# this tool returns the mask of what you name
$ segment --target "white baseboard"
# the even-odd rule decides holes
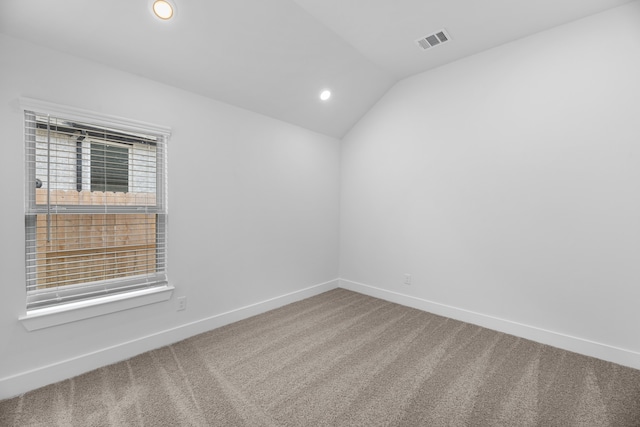
[[[81,355],[4,378],[0,378],[0,400],[20,395],[29,391],[88,372],[95,369],[128,359],[142,353],[168,345],[201,333],[310,297],[337,288],[339,283],[339,278],[323,283],[246,306],[189,323],[123,343]]]
[[[387,290],[340,278],[340,287],[349,290],[432,313],[495,330],[544,344],[626,366],[640,370],[640,353],[548,330],[455,307]]]
[[[374,297],[517,336],[527,339],[633,368],[640,369],[640,353],[507,320],[442,304],[344,279],[335,279],[330,281],[233,310],[185,324],[163,331],[109,347],[0,379],[0,399],[10,398],[40,387],[70,378],[92,370],[130,358],[142,353],[165,346],[204,332],[340,287]]]

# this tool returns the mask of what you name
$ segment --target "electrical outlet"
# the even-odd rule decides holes
[[[412,278],[411,274],[404,274],[404,284],[407,285],[411,285]]]
[[[186,296],[182,296],[177,298],[177,311],[185,310],[187,301]]]

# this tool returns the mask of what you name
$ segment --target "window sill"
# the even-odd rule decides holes
[[[165,287],[139,290],[127,293],[108,296],[85,301],[70,303],[63,306],[38,309],[27,311],[26,315],[19,317],[19,319],[28,331],[32,331],[77,321],[155,303],[170,300],[174,287],[169,285]]]

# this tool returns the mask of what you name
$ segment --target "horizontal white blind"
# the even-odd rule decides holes
[[[166,285],[166,135],[118,128],[111,121],[109,126],[69,119],[31,111],[25,111],[26,181],[26,257],[27,309],[40,308],[144,288]]]

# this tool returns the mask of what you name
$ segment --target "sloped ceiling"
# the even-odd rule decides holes
[[[631,0],[300,0],[175,0],[177,12],[173,21],[159,21],[150,11],[152,0],[112,0],[105,2],[82,0],[0,0],[0,32],[187,90],[338,138],[342,137],[396,81],[406,77],[552,27],[627,3]],[[445,27],[453,39],[445,45],[424,52],[419,49],[413,40]],[[329,102],[321,102],[317,96],[323,88],[330,88],[333,94]]]

